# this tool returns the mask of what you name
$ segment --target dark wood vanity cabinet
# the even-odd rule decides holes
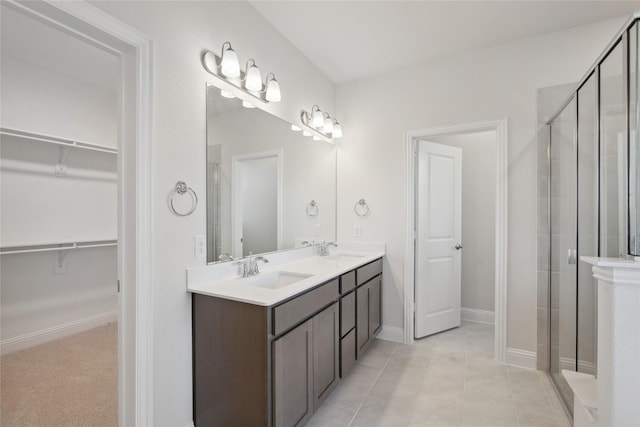
[[[340,308],[340,378],[344,377],[355,363],[356,357],[356,333],[355,329],[356,325],[356,279],[355,270],[340,276],[340,283],[341,297],[339,302]]]
[[[362,356],[381,329],[381,310],[382,312],[381,301],[382,261],[377,260],[371,263],[357,269],[356,274],[357,281],[356,298],[356,358],[358,359]]]
[[[375,314],[375,307],[380,305],[381,274],[358,287],[358,270],[354,270],[272,307],[262,306],[193,293],[193,361],[194,421],[195,427],[214,426],[267,426],[282,427],[303,426],[320,406],[366,347],[357,346],[356,339],[363,335],[359,332],[361,311],[359,299],[366,288],[366,335],[369,341],[380,327],[380,313]]]

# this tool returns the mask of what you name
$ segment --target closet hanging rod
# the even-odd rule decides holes
[[[0,248],[0,255],[11,254],[30,253],[54,251],[67,250],[102,247],[117,246],[117,240],[99,240],[97,241],[83,241],[69,242],[45,244],[21,245],[14,245]]]
[[[118,149],[99,144],[85,142],[67,139],[44,134],[29,132],[15,129],[0,127],[0,134],[28,140],[52,143],[57,145],[84,149],[112,154],[117,154]]]

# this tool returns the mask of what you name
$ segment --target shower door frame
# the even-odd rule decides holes
[[[601,66],[612,52],[620,46],[622,53],[622,81],[624,89],[624,103],[626,150],[622,151],[626,160],[627,180],[617,194],[622,194],[624,207],[619,215],[625,215],[626,222],[617,226],[626,228],[626,238],[622,243],[618,243],[619,248],[626,246],[626,253],[620,253],[620,257],[633,258],[630,247],[631,229],[630,207],[632,202],[637,206],[638,200],[633,201],[629,193],[630,181],[631,159],[629,155],[631,147],[631,126],[630,108],[633,101],[636,114],[638,114],[638,94],[631,94],[630,69],[630,40],[633,28],[640,18],[639,10],[626,22],[600,55],[574,89],[565,99],[557,110],[546,122],[548,129],[547,162],[548,170],[547,195],[548,199],[547,214],[549,244],[548,249],[547,308],[547,371],[551,373],[551,359],[552,329],[553,325],[551,321],[552,305],[552,222],[551,163],[552,125],[575,98],[575,125],[574,142],[577,160],[579,149],[579,91],[591,77],[595,77],[596,91],[595,101],[597,110],[595,117],[595,134],[597,138],[597,181],[597,256],[602,255],[603,226],[602,186],[604,181],[603,172],[602,114],[601,95]],[[578,288],[579,280],[578,269],[576,269],[576,343],[576,372],[579,368],[578,329]],[[576,250],[579,251],[579,210],[576,209]],[[576,208],[579,204],[579,170],[576,162]],[[597,331],[594,338],[594,370],[597,370]],[[552,374],[552,381],[562,400],[569,398],[561,392]],[[637,63],[639,45],[635,43],[636,52],[633,53]],[[538,354],[538,364],[540,368],[540,358],[545,356]],[[571,402],[564,401],[567,407],[572,407]],[[637,80],[639,69],[634,71]],[[640,27],[637,32],[632,33],[637,37]],[[594,314],[597,319],[597,307]]]

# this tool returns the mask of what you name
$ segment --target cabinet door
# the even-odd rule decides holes
[[[382,276],[379,276],[371,281],[370,296],[369,303],[370,301],[370,332],[373,337],[380,331],[382,323],[381,322],[381,288]]]
[[[350,331],[355,327],[356,315],[356,296],[355,292],[351,292],[340,299],[340,337],[343,337]]]
[[[356,316],[356,330],[357,352],[357,358],[359,359],[363,354],[363,352],[369,343],[371,334],[370,329],[370,318],[369,311],[371,306],[370,299],[371,282],[368,283],[363,285],[357,289],[356,302],[357,309]]]
[[[334,388],[339,380],[339,328],[338,303],[334,304],[315,316],[313,319],[313,340],[314,364],[313,368],[314,374],[314,408],[317,409]]]
[[[310,319],[283,336],[273,342],[273,406],[274,410],[273,417],[273,426],[282,427],[302,426],[310,419],[313,413],[313,319]]]

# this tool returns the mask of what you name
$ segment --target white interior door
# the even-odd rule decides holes
[[[247,256],[250,252],[254,254],[272,252],[278,250],[281,245],[281,214],[282,174],[282,158],[281,153],[276,151],[235,156],[232,159],[232,191],[233,197],[232,224],[233,236],[232,255],[238,257]]]
[[[415,337],[419,338],[452,328],[460,325],[461,292],[461,231],[462,149],[419,140],[417,150],[417,194],[415,270]]]

